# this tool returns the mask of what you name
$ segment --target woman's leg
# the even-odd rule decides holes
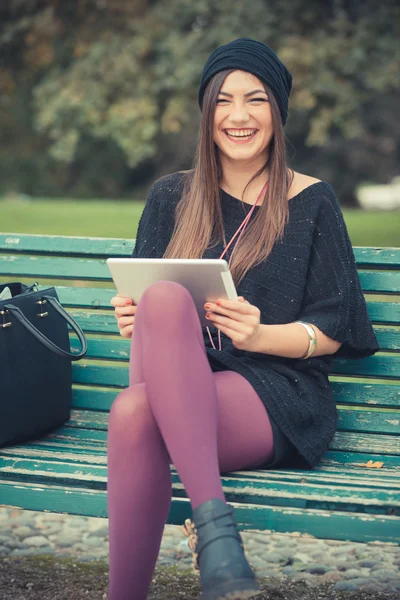
[[[258,465],[270,459],[273,451],[272,429],[265,409],[251,385],[241,376],[230,371],[212,373],[206,355],[200,324],[191,297],[183,287],[169,282],[162,282],[148,288],[137,309],[131,354],[130,387],[119,395],[111,408],[108,441],[109,453],[108,495],[110,534],[110,600],[144,600],[150,584],[171,499],[171,485],[169,463],[172,459],[194,508],[204,501],[214,498],[224,499],[219,473]]]
[[[167,520],[171,501],[171,476],[169,462],[169,456],[147,401],[145,384],[137,384],[126,389],[117,396],[111,408],[108,429],[108,470],[107,493],[109,527],[109,600],[144,600],[147,596],[158,555],[165,524]]]

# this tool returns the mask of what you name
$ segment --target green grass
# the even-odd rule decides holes
[[[78,236],[135,238],[138,222],[144,206],[144,202],[115,200],[111,201],[91,200],[45,200],[39,199],[31,202],[19,201],[0,201],[0,231],[5,232]]]
[[[351,241],[353,246],[396,247],[400,247],[400,211],[390,211],[368,212],[361,210],[344,210],[343,213]]]
[[[0,200],[0,231],[6,232],[78,236],[135,238],[138,222],[144,206],[144,201],[98,200],[63,200],[37,199],[32,201],[8,200]],[[367,212],[360,210],[344,210],[344,216],[353,246],[400,246],[400,212]]]

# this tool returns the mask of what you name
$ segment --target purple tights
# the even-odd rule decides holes
[[[271,459],[273,454],[273,435],[268,415],[259,397],[249,382],[239,374],[232,371],[212,372],[207,357],[200,322],[191,296],[183,286],[163,280],[147,288],[137,308],[131,344],[130,386],[119,394],[111,406],[108,430],[108,497],[110,565],[109,580],[109,600],[146,600],[159,551],[164,528],[169,512],[172,493],[170,463],[174,465],[185,488],[193,509],[207,500],[219,498],[225,501],[219,474],[259,466]]]

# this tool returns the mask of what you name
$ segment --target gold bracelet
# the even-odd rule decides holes
[[[311,357],[315,351],[317,343],[316,334],[314,328],[308,323],[301,321],[296,321],[296,323],[300,324],[305,328],[308,333],[309,337],[309,346],[307,350],[304,355],[301,356],[300,359],[305,360]]]

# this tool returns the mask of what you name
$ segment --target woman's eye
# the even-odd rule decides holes
[[[264,98],[254,98],[249,101],[251,102],[268,102],[268,99]],[[226,99],[217,99],[216,103],[218,104],[228,102],[228,100]]]

